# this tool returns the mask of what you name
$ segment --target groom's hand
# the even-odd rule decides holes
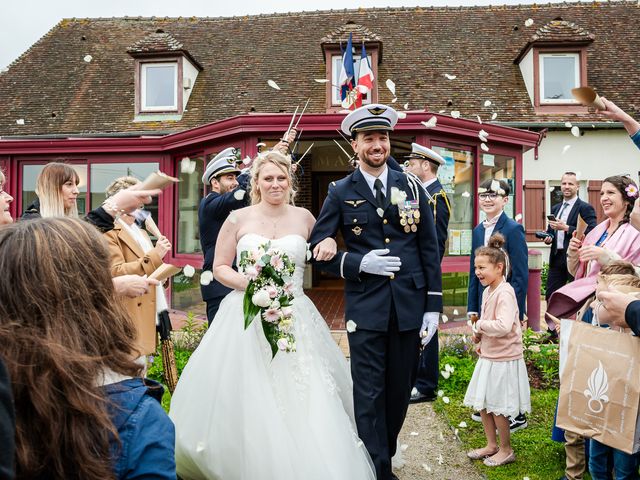
[[[401,266],[401,261],[399,257],[387,256],[389,249],[378,249],[376,250],[372,250],[365,255],[362,259],[359,270],[368,273],[375,275],[389,276],[389,277],[393,276],[395,272],[399,271]]]
[[[423,319],[422,326],[420,332],[421,343],[423,347],[427,345],[430,342],[438,328],[439,318],[439,312],[425,312],[423,315]]]

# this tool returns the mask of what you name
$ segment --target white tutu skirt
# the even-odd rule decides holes
[[[530,391],[527,370],[523,359],[508,361],[493,361],[483,358],[479,358],[466,392],[463,403],[477,411],[484,409],[493,414],[514,417],[521,413],[531,412]]]
[[[170,416],[176,426],[176,461],[178,474],[185,479],[258,480],[375,480],[375,474],[372,462],[363,444],[358,438],[354,421],[351,379],[347,361],[331,336],[326,324],[311,301],[304,295],[294,299],[294,333],[297,345],[297,353],[279,352],[272,361],[270,348],[263,334],[261,322],[256,320],[245,331],[242,309],[243,293],[234,291],[224,299],[210,328],[184,370],[172,398]]]

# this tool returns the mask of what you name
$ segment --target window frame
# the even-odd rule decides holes
[[[178,55],[170,56],[165,56],[160,57],[156,56],[151,56],[135,59],[135,116],[154,116],[166,114],[171,115],[182,115],[184,111],[183,100],[183,84],[184,68],[183,64],[184,58]],[[177,65],[176,74],[176,90],[175,94],[176,102],[176,108],[158,107],[143,107],[143,70],[144,66],[156,64],[166,64],[168,63]]]
[[[333,103],[333,88],[332,84],[333,78],[333,57],[341,55],[340,45],[324,46],[325,62],[325,77],[326,81],[325,106],[327,113],[335,113],[343,109],[340,103],[336,104]],[[370,98],[368,103],[378,103],[378,67],[380,51],[380,46],[379,42],[365,42],[365,46],[367,55],[370,59],[370,66],[374,76],[373,88],[370,93]]]
[[[342,58],[341,54],[331,54],[331,86],[330,90],[331,94],[331,103],[332,107],[341,108],[341,100],[337,98],[338,88],[333,86],[337,84],[336,76],[339,80],[339,70],[336,75],[335,64],[338,58]],[[358,75],[359,73],[359,64],[361,61],[361,57],[354,58],[354,76],[357,68]],[[371,91],[363,101],[363,105],[369,104],[373,103],[371,99],[372,95]],[[373,58],[371,54],[367,52],[367,56],[371,65],[373,61]],[[357,86],[358,79],[356,75],[355,83]],[[375,88],[375,73],[374,75],[374,90]],[[341,69],[342,62],[338,64]],[[373,68],[370,69],[373,73]]]
[[[579,87],[581,84],[580,53],[576,52],[546,52],[538,54],[539,70],[539,82],[540,104],[543,105],[570,105],[579,104],[579,102],[573,98],[565,99],[551,99],[545,97],[544,86],[545,83],[544,78],[544,59],[554,57],[574,58],[574,77],[573,88]]]
[[[169,111],[174,112],[178,111],[178,61],[174,62],[144,62],[140,64],[140,98],[141,112],[164,112]],[[146,103],[147,101],[147,90],[146,86],[147,72],[149,68],[158,67],[166,67],[168,66],[173,67],[173,78],[175,87],[173,94],[173,105],[148,106]]]

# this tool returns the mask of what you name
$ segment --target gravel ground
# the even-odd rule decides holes
[[[471,460],[466,457],[466,452],[462,450],[462,445],[446,422],[434,412],[430,403],[426,402],[409,406],[409,410],[399,438],[400,445],[407,445],[402,455],[406,465],[394,471],[400,480],[481,480],[485,478],[474,466]]]

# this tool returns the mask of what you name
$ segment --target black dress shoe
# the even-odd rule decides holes
[[[424,394],[420,392],[414,388],[412,391],[410,398],[410,403],[412,404],[426,402],[430,402],[434,401],[437,397],[437,395],[433,393],[431,394]]]

